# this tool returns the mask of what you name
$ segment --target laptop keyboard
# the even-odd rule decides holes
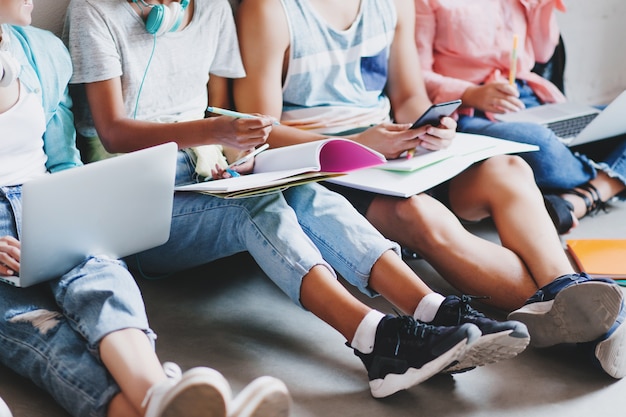
[[[562,138],[569,138],[577,136],[599,113],[593,113],[570,119],[548,123],[546,126],[554,132],[557,137]]]

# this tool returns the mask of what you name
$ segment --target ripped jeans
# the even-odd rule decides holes
[[[112,332],[128,328],[136,328],[145,332],[154,344],[155,336],[149,327],[140,291],[124,263],[118,260],[89,258],[60,278],[28,288],[16,288],[0,282],[0,362],[45,390],[65,409],[74,417],[105,417],[109,402],[119,392],[119,388],[100,360],[98,346],[102,338]],[[11,187],[0,187],[0,236],[10,235],[19,238],[21,227],[21,186]]]

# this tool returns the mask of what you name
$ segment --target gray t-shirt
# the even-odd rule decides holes
[[[230,78],[237,78],[245,75],[240,55],[231,5],[227,0],[195,0],[194,14],[189,25],[182,30],[157,37],[147,32],[144,22],[127,1],[116,0],[72,0],[69,6],[63,37],[71,53],[74,71],[71,83],[76,84],[95,82],[121,77],[124,105],[128,117],[149,121],[168,122],[197,119],[203,117],[208,101],[207,85],[210,74]],[[95,136],[95,131],[85,101],[79,98],[75,104],[77,124],[80,133],[86,136]]]

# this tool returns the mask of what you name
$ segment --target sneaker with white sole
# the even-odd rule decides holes
[[[0,397],[0,417],[12,417],[12,414],[10,410],[4,401]]]
[[[461,296],[451,295],[446,297],[438,310],[434,319],[429,323],[438,326],[453,326],[468,323],[476,325],[480,330],[482,334],[477,342],[473,344],[464,356],[460,358],[459,362],[447,368],[444,372],[449,373],[465,372],[474,368],[514,357],[526,349],[529,343],[530,337],[527,328],[523,323],[511,320],[505,321],[498,321],[487,317],[470,306],[471,296]]]
[[[601,369],[607,374],[616,379],[620,379],[626,376],[626,326],[624,323],[626,320],[626,308],[623,304],[620,313],[614,324],[607,333],[596,340],[585,344],[581,344],[582,347],[588,350],[594,364]]]
[[[142,404],[145,409],[144,417],[226,417],[228,406],[232,396],[230,386],[222,374],[213,369],[204,367],[193,368],[182,374],[177,364],[167,362],[163,366],[168,378],[150,388]]]
[[[228,417],[288,417],[291,403],[291,398],[288,390],[285,384],[280,380],[276,378],[268,376],[263,376],[256,379],[246,386],[233,400],[229,406]]]
[[[523,322],[528,328],[531,338],[530,344],[535,347],[546,347],[564,343],[577,343],[593,341],[607,332],[614,324],[618,316],[624,297],[620,288],[613,280],[591,278],[586,273],[564,275],[538,290],[522,307],[510,313],[508,319]]]
[[[373,352],[365,354],[355,349],[354,353],[362,360],[368,372],[369,383],[372,396],[376,398],[383,398],[418,384],[438,373],[457,361],[473,343],[477,341],[481,334],[477,326],[470,324],[448,327],[430,325],[420,322],[409,316],[402,316],[396,317],[388,315],[382,319],[377,328]]]

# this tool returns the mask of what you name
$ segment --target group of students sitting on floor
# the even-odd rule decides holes
[[[290,396],[281,380],[265,376],[254,381],[233,399],[227,380],[215,369],[200,367],[183,372],[173,363],[160,364],[139,290],[126,265],[151,276],[180,271],[247,250],[270,279],[297,305],[307,309],[338,331],[366,368],[372,397],[383,398],[417,384],[440,372],[457,373],[516,356],[528,346],[545,347],[563,343],[579,343],[604,372],[617,379],[626,375],[623,293],[614,281],[577,273],[567,258],[541,192],[561,198],[572,226],[591,209],[624,191],[626,140],[614,140],[609,153],[596,161],[559,144],[543,127],[492,122],[490,114],[561,99],[554,87],[530,73],[535,60],[547,59],[559,39],[553,9],[564,7],[559,0],[500,2],[501,7],[436,0],[243,0],[235,14],[227,0],[70,0],[62,40],[49,33],[29,26],[33,4],[30,0],[6,0],[0,4],[0,130],[13,133],[0,141],[0,275],[19,273],[21,184],[35,177],[175,140],[179,147],[176,183],[198,182],[197,158],[207,158],[217,177],[227,176],[226,165],[265,141],[275,148],[340,135],[376,149],[390,159],[417,147],[433,150],[448,147],[458,130],[538,144],[541,150],[521,156],[501,155],[479,163],[430,191],[404,199],[323,184],[306,184],[268,195],[232,200],[196,193],[175,193],[169,241],[124,260],[90,258],[59,278],[29,289],[0,285],[0,362],[44,389],[73,416],[207,416],[254,417],[289,415]],[[484,297],[483,301],[509,313],[507,321],[492,320],[470,306],[471,297],[439,294],[428,287],[400,257],[400,246],[416,252],[460,292]],[[462,98],[464,105],[455,117],[442,117],[440,125],[409,129],[411,123],[435,101]],[[513,33],[523,33],[516,86],[501,78],[510,64],[492,43]],[[338,274],[368,296],[383,296],[401,312],[397,316],[379,312],[357,299],[337,280]],[[460,221],[476,221],[492,217],[502,243],[494,243],[468,232]],[[470,25],[460,34],[458,16],[477,12],[494,29],[491,40]],[[259,115],[253,118],[206,117],[207,104]],[[252,171],[253,161],[236,168],[241,175]],[[465,54],[448,54],[454,47]]]

